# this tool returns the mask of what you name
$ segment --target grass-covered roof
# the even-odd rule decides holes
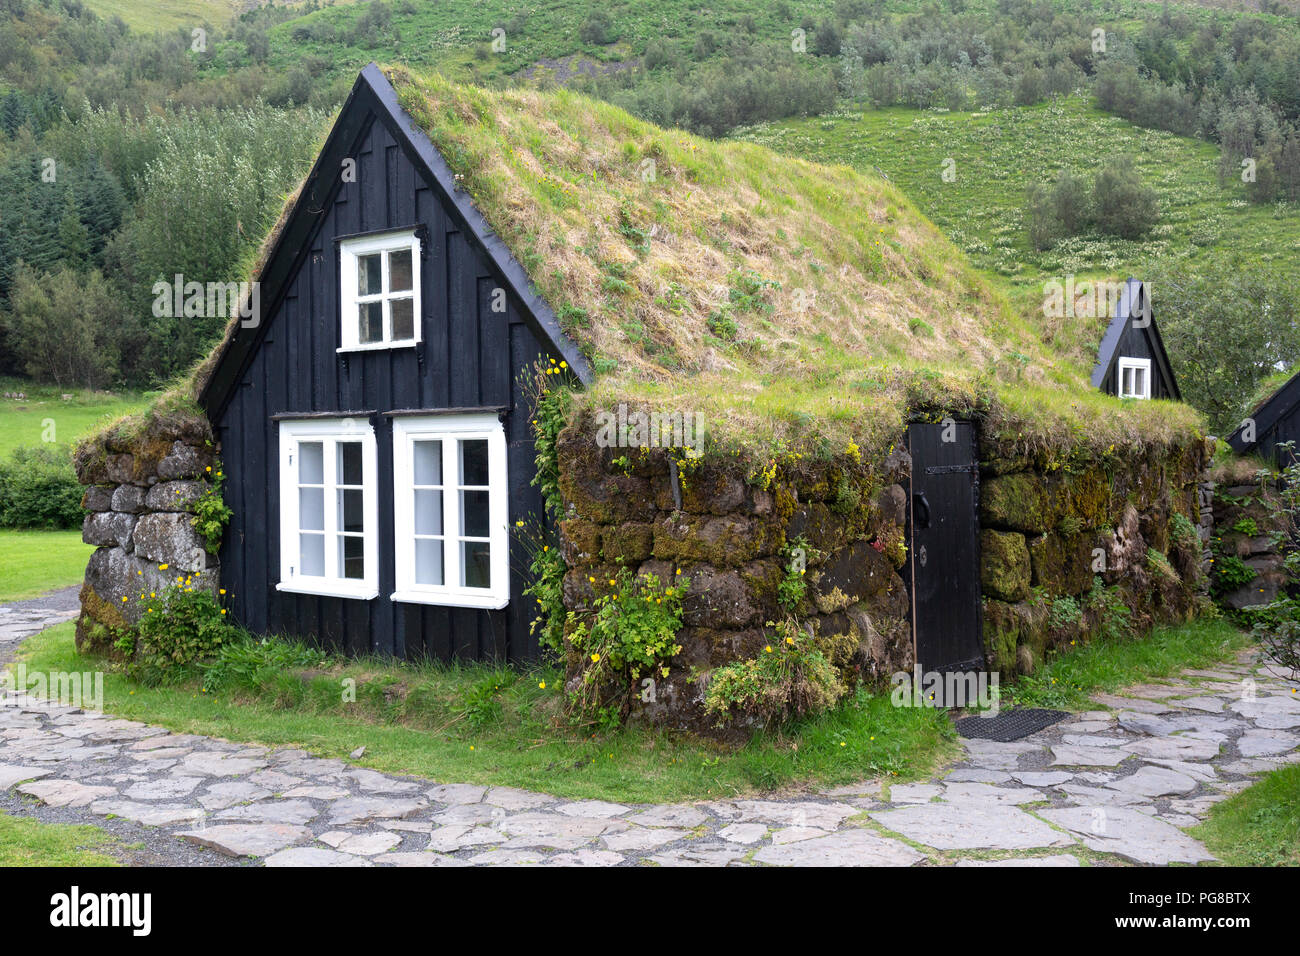
[[[599,376],[585,400],[602,406],[631,397],[668,409],[703,412],[711,436],[725,444],[788,448],[810,441],[832,448],[853,441],[865,450],[897,441],[909,409],[985,410],[995,422],[1023,433],[1028,445],[1159,443],[1198,424],[1196,414],[1182,405],[1117,401],[1090,389],[1086,378],[1093,356],[1063,355],[1045,344],[1040,322],[1014,312],[997,289],[892,185],[846,167],[810,163],[746,143],[713,141],[649,124],[605,103],[563,90],[514,89],[498,92],[455,84],[437,76],[395,67],[387,70],[402,106],[425,129],[476,204],[526,269]]]
[[[811,163],[744,142],[714,141],[641,121],[611,105],[565,90],[485,90],[401,66],[384,68],[404,110],[423,128],[476,206],[527,272],[597,375],[578,406],[609,408],[623,400],[671,411],[701,412],[712,446],[762,456],[789,451],[835,454],[852,445],[876,455],[900,440],[909,416],[977,413],[1008,442],[1060,459],[1113,453],[1117,446],[1181,444],[1202,422],[1187,405],[1117,400],[1090,388],[1087,372],[1096,356],[1053,343],[1080,340],[1043,327],[1043,317],[1020,313],[896,187],[845,166]],[[291,195],[255,266],[255,274],[294,206]],[[191,387],[196,393],[212,365],[211,359],[197,367]]]

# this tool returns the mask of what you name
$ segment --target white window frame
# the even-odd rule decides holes
[[[1150,399],[1152,384],[1151,377],[1152,361],[1147,358],[1141,358],[1122,357],[1118,360],[1117,375],[1117,392],[1120,398]],[[1125,371],[1142,370],[1144,387],[1141,392],[1125,392]]]
[[[341,345],[336,352],[381,350],[416,346],[421,340],[422,325],[420,260],[421,244],[415,231],[409,229],[340,241],[340,289]],[[405,250],[410,249],[412,265],[412,284],[413,338],[393,340],[391,305],[392,299],[408,297],[385,292],[361,296],[358,292],[358,259],[366,255]],[[360,341],[358,306],[363,302],[383,301],[383,341],[365,344]],[[389,255],[381,257],[381,283],[385,290],[389,284]]]
[[[280,486],[280,539],[281,573],[277,589],[289,592],[368,600],[378,596],[378,498],[377,448],[373,426],[362,418],[284,420],[279,422]],[[362,446],[362,475],[364,575],[362,579],[343,578],[335,542],[338,536],[338,442],[359,440]],[[300,460],[299,445],[303,442],[322,442],[323,454],[325,565],[325,576],[303,575],[300,568],[299,475]]]
[[[509,516],[507,450],[504,427],[495,413],[474,413],[401,416],[393,420],[393,473],[394,491],[395,591],[391,596],[392,601],[497,610],[508,605],[510,594],[509,567]],[[490,588],[471,588],[447,583],[460,580],[461,560],[460,537],[454,532],[459,526],[459,494],[455,492],[452,478],[456,473],[456,449],[460,440],[482,440],[488,441],[489,544],[491,551]],[[443,585],[416,584],[415,578],[415,534],[414,441],[431,440],[442,441]]]

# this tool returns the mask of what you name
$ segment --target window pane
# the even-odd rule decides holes
[[[1146,394],[1146,370],[1141,368],[1134,369],[1134,394],[1138,396],[1142,396]]]
[[[383,341],[383,325],[382,302],[359,303],[359,324],[358,339],[361,344],[369,344]]]
[[[414,473],[414,484],[419,485],[442,485],[442,441],[432,441],[417,441],[413,443]]]
[[[442,585],[444,581],[443,560],[443,544],[442,540],[426,539],[415,539],[416,556],[415,583],[423,585]]]
[[[465,440],[460,443],[461,454],[460,463],[461,468],[460,485],[477,485],[486,486],[488,482],[488,442],[484,440]]]
[[[339,554],[340,566],[344,578],[355,579],[364,579],[364,538],[359,536],[340,536],[339,540],[340,556]]]
[[[489,533],[489,491],[460,491],[461,516],[461,528],[459,533],[464,536],[477,537],[487,537]]]
[[[324,534],[318,534],[300,533],[300,567],[299,571],[301,575],[320,577],[325,575],[324,548]]]
[[[324,490],[320,488],[299,488],[299,529],[304,530],[322,531],[324,527]]]
[[[362,446],[360,442],[351,441],[338,443],[338,466],[339,484],[359,486],[363,484],[362,459]]]
[[[413,300],[409,298],[391,300],[390,304],[392,324],[392,336],[394,340],[409,340],[414,338],[414,323]]]
[[[381,258],[379,253],[357,257],[358,271],[358,295],[378,294],[382,292],[381,275]]]
[[[462,587],[489,588],[491,584],[490,579],[490,545],[485,542],[461,542],[462,566]]]
[[[442,491],[417,489],[415,493],[414,512],[414,534],[443,534]]]
[[[390,284],[389,291],[394,292],[412,290],[412,261],[410,249],[390,252],[389,268],[390,272]]]
[[[339,530],[349,532],[361,533],[364,529],[363,508],[363,491],[359,489],[351,489],[339,491]]]
[[[299,446],[299,484],[323,484],[323,445],[319,442],[301,442]]]

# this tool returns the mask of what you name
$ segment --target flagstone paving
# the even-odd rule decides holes
[[[187,734],[13,694],[0,698],[0,810],[56,822],[90,822],[150,848],[149,860],[188,865],[258,864],[273,866],[660,865],[963,866],[1202,863],[1214,859],[1185,829],[1203,820],[1213,805],[1250,784],[1252,777],[1300,758],[1300,685],[1258,665],[1244,652],[1234,664],[1093,697],[1098,708],[1013,743],[962,739],[962,758],[930,781],[896,784],[874,779],[817,793],[667,805],[564,799],[514,788],[435,782],[386,774],[294,749],[261,747]]]

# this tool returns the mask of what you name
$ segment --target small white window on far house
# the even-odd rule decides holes
[[[378,525],[376,451],[375,433],[369,423],[357,418],[280,421],[280,539],[281,569],[279,590],[360,599],[372,599],[378,595]]]
[[[419,277],[420,241],[412,230],[346,240],[340,244],[342,334],[340,351],[379,349],[414,345],[420,341],[420,284]]]
[[[504,607],[509,601],[507,456],[504,428],[494,412],[451,415],[405,416],[394,419],[394,519],[396,550],[396,590],[392,597],[394,601],[491,609]]]
[[[1151,359],[1120,357],[1118,365],[1119,397],[1128,398],[1151,399]]]

